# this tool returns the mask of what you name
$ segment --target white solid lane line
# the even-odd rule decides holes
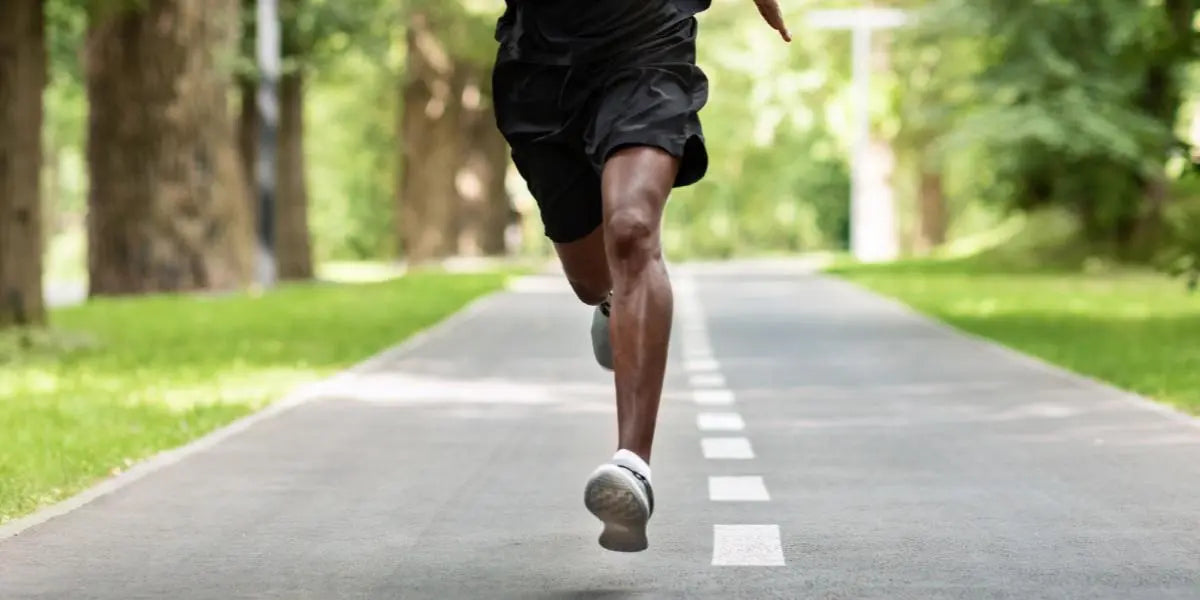
[[[762,477],[758,476],[716,476],[709,478],[709,496],[711,501],[730,502],[760,502],[769,501],[770,497]]]
[[[712,566],[784,566],[785,562],[782,548],[780,529],[778,525],[730,525],[714,524]]]
[[[732,437],[730,438],[705,438],[701,440],[703,454],[706,459],[720,459],[743,460],[753,459],[755,455],[748,439],[741,437]]]
[[[697,426],[702,431],[740,431],[745,428],[745,424],[741,416],[736,413],[702,413],[697,416]]]

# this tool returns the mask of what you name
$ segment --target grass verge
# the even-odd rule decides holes
[[[457,311],[470,300],[501,287],[507,276],[503,273],[468,274],[420,273],[385,282],[357,285],[300,285],[284,287],[258,297],[243,295],[223,297],[166,296],[100,300],[52,313],[53,334],[0,336],[0,524],[61,499],[156,452],[183,444],[279,398],[295,385],[320,378],[362,360]]]
[[[966,331],[978,334],[1074,371],[1159,400],[1194,414],[1200,414],[1200,294],[1189,294],[1180,281],[1152,273],[1133,270],[1086,273],[1057,270],[1029,271],[962,260],[834,267],[831,272],[883,294],[897,298],[920,311]]]

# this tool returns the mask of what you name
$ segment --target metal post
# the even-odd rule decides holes
[[[276,278],[275,235],[275,202],[277,186],[277,135],[279,120],[278,84],[281,75],[280,24],[278,12],[278,0],[257,0],[257,61],[259,69],[259,83],[257,95],[257,104],[259,120],[258,148],[256,155],[255,175],[258,204],[258,281],[265,288],[273,287]]]
[[[877,207],[872,204],[885,201],[870,196],[870,179],[874,172],[870,160],[870,67],[872,32],[877,29],[888,29],[902,26],[907,20],[906,14],[900,10],[877,8],[816,10],[808,15],[809,24],[819,29],[851,30],[852,34],[852,92],[854,109],[852,139],[850,216],[851,220],[851,251],[856,258],[867,261],[889,258],[895,245],[892,241],[897,232],[888,230],[893,225],[891,207]]]
[[[871,243],[872,233],[866,226],[872,217],[868,209],[868,199],[864,196],[867,188],[869,146],[870,142],[870,113],[869,109],[870,89],[870,57],[871,29],[864,27],[854,27],[852,35],[852,73],[854,104],[854,122],[851,188],[851,249],[855,256],[862,259],[872,254],[867,248]]]

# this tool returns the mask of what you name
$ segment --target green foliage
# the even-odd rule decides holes
[[[1166,222],[1169,228],[1166,242],[1157,259],[1160,267],[1167,273],[1184,279],[1188,288],[1195,292],[1200,285],[1200,177],[1193,175],[1177,182],[1175,192],[1177,201],[1167,208]]]
[[[503,9],[503,3],[490,0],[459,0],[448,2],[444,0],[406,0],[403,4],[402,13],[405,22],[415,14],[424,15],[439,34],[439,39],[454,56],[465,62],[485,68],[490,67],[496,53],[496,44],[494,36],[496,22]]]
[[[916,11],[917,25],[877,37],[877,49],[891,48],[891,76],[876,76],[871,108],[877,134],[894,141],[900,162],[896,180],[904,214],[913,213],[916,175],[923,169],[943,174],[954,236],[973,234],[1004,213],[1053,206],[1073,211],[1092,238],[1110,241],[1124,237],[1147,212],[1143,197],[1178,144],[1172,135],[1183,86],[1179,66],[1193,59],[1171,11],[1180,11],[1181,0],[1070,2],[990,0],[897,0],[886,3]],[[796,39],[789,46],[770,34],[751,4],[719,3],[700,17],[699,59],[712,84],[709,104],[702,114],[711,158],[706,181],[676,192],[668,215],[667,248],[677,258],[838,248],[845,246],[851,109],[849,98],[849,34],[842,31],[805,31],[802,4],[787,14]],[[305,69],[311,220],[318,259],[384,258],[394,255],[398,83],[403,80],[405,23],[418,11],[433,21],[450,52],[487,69],[496,49],[492,33],[503,4],[487,0],[282,0],[286,69]],[[84,189],[82,146],[84,115],[80,63],[86,9],[136,6],[122,0],[47,0],[54,76],[47,92],[47,147],[57,158],[50,196],[64,227],[81,221]],[[252,36],[245,37],[239,72],[253,76]],[[252,25],[254,0],[243,0],[244,15]]]
[[[931,52],[933,43],[961,48],[968,63],[977,56],[979,68],[966,74],[971,84],[971,93],[931,103],[957,116],[953,130],[938,132],[938,147],[945,156],[955,157],[972,148],[998,180],[1012,183],[988,195],[1006,208],[1026,210],[1053,204],[1073,208],[1090,237],[1122,244],[1143,214],[1143,196],[1149,181],[1164,177],[1164,165],[1177,143],[1172,136],[1179,105],[1179,68],[1194,55],[1161,3],[1116,1],[1068,2],[934,0],[925,14],[914,43]]]
[[[281,50],[284,72],[326,68],[341,55],[352,50],[384,60],[390,48],[393,32],[399,21],[401,3],[382,0],[280,0]],[[242,0],[241,9],[243,32],[238,70],[241,76],[253,79],[257,78],[256,45],[256,0]]]
[[[395,257],[395,237],[394,216],[397,154],[396,123],[398,69],[353,46],[340,56],[330,58],[324,68],[316,72],[310,82],[306,107],[308,125],[306,145],[309,161],[310,202],[310,225],[316,258],[320,260],[386,258]]]
[[[819,250],[844,247],[847,235],[849,176],[846,158],[847,138],[843,116],[826,108],[836,104],[845,80],[844,63],[849,51],[844,36],[798,35],[790,46],[771,34],[751,4],[718,4],[701,16],[698,61],[710,80],[709,104],[701,113],[710,159],[707,178],[693,187],[676,191],[667,217],[666,250],[674,257],[710,257]],[[799,33],[801,21],[793,29]]]
[[[349,366],[444,318],[473,298],[498,288],[506,278],[500,273],[471,275],[419,274],[383,283],[347,286],[309,285],[284,288],[260,297],[158,297],[101,301],[55,313],[54,322],[68,334],[38,334],[33,351],[19,350],[9,337],[0,337],[0,483],[0,523],[67,496],[111,473],[161,450],[180,445],[276,399],[292,387]]]

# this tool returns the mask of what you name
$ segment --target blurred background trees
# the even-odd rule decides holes
[[[1200,248],[1200,189],[1190,177],[1196,126],[1196,8],[1190,0],[1059,2],[1020,0],[899,0],[878,4],[911,10],[912,25],[876,37],[877,79],[870,105],[874,137],[890,149],[902,247],[906,256],[980,254],[1008,260],[1155,264],[1194,273]],[[256,205],[252,188],[256,130],[253,0],[8,0],[0,6],[0,326],[39,322],[45,315],[40,288],[57,281],[85,282],[92,295],[239,289],[251,280]],[[292,280],[310,279],[332,261],[382,261],[421,265],[461,256],[546,255],[547,249],[531,198],[512,169],[490,112],[490,70],[499,0],[281,0],[284,75],[281,84],[276,238],[280,276]],[[720,0],[701,17],[700,62],[712,80],[712,98],[703,115],[711,153],[709,177],[673,196],[665,239],[672,259],[844,250],[847,244],[851,110],[848,36],[804,27],[809,9],[860,6],[849,1],[785,1],[796,41],[785,46],[766,29],[748,0]]]

